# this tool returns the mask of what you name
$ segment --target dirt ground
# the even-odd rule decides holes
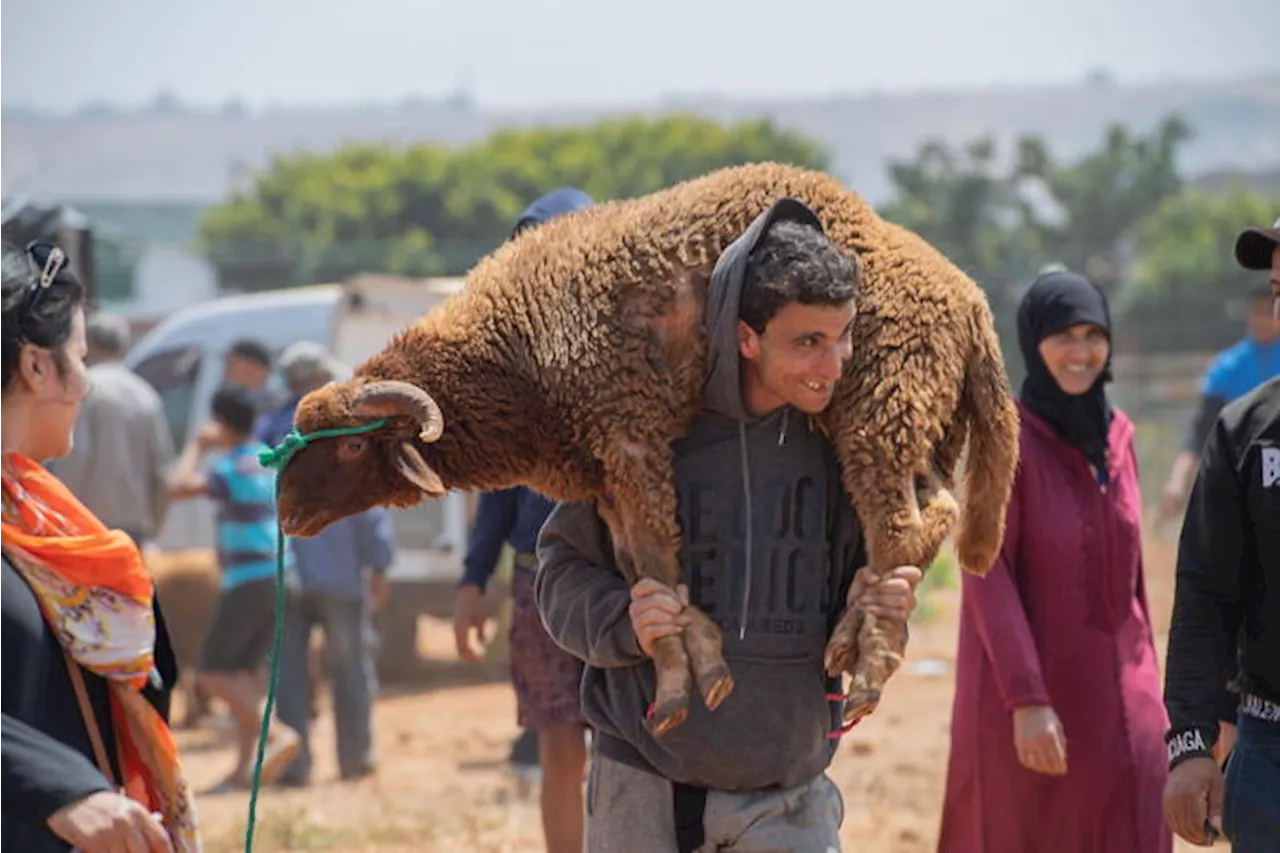
[[[331,721],[324,710],[312,735],[317,754],[317,783],[304,791],[266,789],[259,800],[254,850],[431,851],[485,851],[495,853],[542,850],[536,794],[505,771],[505,754],[516,729],[513,696],[501,667],[466,667],[452,662],[451,634],[442,622],[424,619],[422,652],[434,660],[422,686],[386,688],[376,710],[376,742],[381,767],[377,776],[354,783],[336,782]],[[906,664],[891,686],[879,711],[845,739],[830,772],[844,794],[847,812],[842,832],[846,850],[885,853],[923,853],[934,849],[947,755],[958,590],[933,589],[913,631]],[[233,759],[226,724],[179,734],[189,779],[198,793],[213,784],[228,770]],[[249,797],[235,794],[197,797],[209,853],[242,850]],[[1148,586],[1162,657],[1172,594],[1172,542],[1152,539],[1147,550]]]

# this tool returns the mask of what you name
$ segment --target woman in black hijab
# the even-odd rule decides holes
[[[1103,386],[1111,381],[1110,352],[1111,323],[1107,301],[1100,288],[1082,276],[1066,271],[1046,273],[1037,278],[1022,299],[1017,316],[1019,345],[1027,370],[1020,392],[1021,403],[1051,427],[1065,442],[1080,449],[1104,485],[1107,477],[1107,437],[1113,414]]]
[[[938,853],[1133,853],[1169,853],[1173,844],[1160,807],[1165,774],[1165,715],[1142,570],[1142,513],[1131,421],[1108,401],[1105,386],[1110,381],[1111,325],[1105,294],[1088,279],[1068,271],[1041,275],[1025,294],[1018,311],[1019,345],[1028,370],[1019,395],[1020,454],[1000,556],[986,578],[964,575],[949,769]]]

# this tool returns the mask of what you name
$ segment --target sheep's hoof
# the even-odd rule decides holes
[[[881,696],[880,691],[872,688],[858,689],[854,688],[845,698],[843,721],[846,727],[854,725],[874,712],[878,706]]]
[[[689,656],[693,673],[705,706],[710,710],[715,710],[732,693],[734,681],[722,653],[723,640],[721,631],[712,620],[697,608],[687,607],[684,612],[691,622],[682,633],[684,644]]]
[[[710,710],[715,710],[733,692],[734,682],[726,664],[721,663],[719,666],[707,671],[699,671],[696,676],[698,685],[705,706]]]
[[[674,698],[661,703],[655,702],[654,710],[647,722],[650,733],[655,737],[660,737],[672,729],[684,723],[688,715],[687,696],[682,702]]]
[[[652,711],[648,718],[648,724],[652,735],[658,737],[684,722],[687,718],[692,684],[688,656],[679,634],[658,639],[652,647],[656,674],[656,694]]]
[[[858,651],[856,642],[849,642],[840,637],[834,635],[826,648],[825,657],[825,665],[828,675],[835,677],[854,669],[858,660]]]
[[[841,615],[825,649],[824,664],[828,675],[835,677],[854,670],[859,658],[858,637],[862,625],[863,617],[862,611],[856,607],[847,607]]]

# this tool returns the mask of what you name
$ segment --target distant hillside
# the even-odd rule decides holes
[[[886,169],[889,159],[909,156],[923,140],[934,137],[956,142],[990,132],[1003,142],[1027,132],[1045,136],[1055,154],[1073,158],[1099,145],[1105,125],[1118,120],[1139,129],[1149,128],[1170,112],[1179,111],[1195,130],[1182,164],[1187,175],[1280,168],[1280,77],[1222,83],[1094,86],[861,96],[799,101],[765,101],[683,98],[643,109],[541,110],[502,113],[445,105],[356,110],[285,110],[255,115],[242,112],[110,115],[45,118],[12,113],[5,116],[0,166],[4,195],[26,192],[45,199],[214,202],[222,198],[246,168],[265,166],[273,154],[295,150],[326,151],[345,141],[466,143],[481,138],[500,126],[579,123],[613,114],[688,110],[724,120],[764,116],[821,140],[833,151],[837,173],[874,202],[884,201],[890,190]]]

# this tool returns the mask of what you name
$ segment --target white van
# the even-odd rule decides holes
[[[343,287],[333,284],[222,298],[197,304],[172,313],[132,347],[124,363],[153,386],[161,397],[175,446],[180,452],[210,418],[210,401],[222,379],[224,358],[231,345],[240,338],[255,338],[277,353],[298,340],[329,341]],[[172,503],[156,544],[165,549],[213,548],[214,544],[214,511],[209,501],[195,500]],[[280,380],[274,376],[271,381],[278,385]]]
[[[461,288],[461,279],[407,279],[369,275],[356,277],[343,284],[324,284],[225,297],[193,305],[171,314],[134,345],[124,363],[155,387],[161,398],[175,444],[180,451],[209,418],[211,399],[221,381],[225,355],[235,340],[252,337],[278,354],[292,343],[307,340],[325,343],[341,361],[353,367],[380,349],[396,333]],[[407,606],[404,617],[412,620],[430,595],[428,587],[451,586],[461,577],[461,559],[465,544],[468,500],[464,493],[451,493],[440,500],[426,500],[417,507],[391,511],[397,546],[396,560],[388,575],[394,586],[393,599]],[[214,507],[206,500],[191,500],[172,503],[156,542],[163,549],[214,548]],[[409,642],[412,649],[413,625],[388,626],[387,646]],[[273,374],[271,384],[279,386],[280,376]]]

